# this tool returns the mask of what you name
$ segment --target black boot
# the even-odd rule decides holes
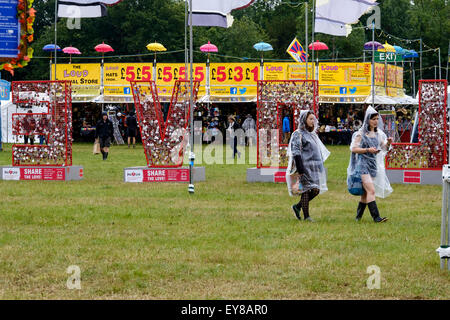
[[[302,220],[300,214],[301,210],[301,206],[300,208],[297,204],[293,204],[295,205],[292,205],[292,208],[295,215],[298,220]]]
[[[388,220],[389,219],[385,217],[381,218],[377,207],[376,201],[371,201],[373,202],[368,203],[368,207],[371,215],[375,223],[376,222],[384,222]]]
[[[101,149],[102,157],[103,155],[103,160],[105,160],[105,153],[103,149]]]
[[[108,152],[105,152],[104,160],[106,160],[108,156]]]
[[[367,204],[365,203],[359,202],[359,204],[357,210],[356,221],[360,221],[362,218]]]

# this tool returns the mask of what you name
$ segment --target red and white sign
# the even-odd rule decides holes
[[[189,182],[189,169],[179,169],[153,168],[151,169],[133,169],[125,170],[125,182]]]
[[[142,169],[140,170],[126,170],[125,173],[125,182],[143,182],[143,171]]]
[[[286,183],[286,172],[283,172],[279,171],[274,174],[274,182],[277,183]]]
[[[20,180],[38,180],[59,181],[65,181],[65,168],[53,168],[37,167],[32,168],[20,168]]]
[[[404,171],[403,176],[403,183],[410,183],[417,184],[421,184],[421,171]]]
[[[19,168],[3,168],[2,177],[3,175],[3,180],[20,180],[20,172]]]
[[[145,169],[144,172],[144,182],[189,182],[189,169]]]

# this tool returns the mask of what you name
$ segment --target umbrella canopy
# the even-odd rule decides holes
[[[419,57],[419,54],[414,50],[405,50],[405,52],[403,56],[405,58],[415,58]]]
[[[378,51],[383,52],[391,52],[395,53],[396,51],[394,47],[394,46],[391,45],[386,42],[383,46],[383,48],[378,48]]]
[[[396,54],[402,55],[404,54],[406,50],[399,46],[394,45],[393,47],[394,47]]]
[[[259,42],[253,46],[255,50],[260,51],[272,51],[273,49],[271,45],[267,43],[263,42]]]
[[[310,50],[318,51],[325,50],[329,50],[328,46],[324,43],[317,40],[315,42],[310,44],[309,47]]]
[[[104,53],[108,52],[112,52],[115,50],[110,46],[108,45],[103,42],[103,43],[96,46],[95,49],[98,52]]]
[[[47,52],[51,52],[55,51],[55,45],[53,44],[48,44],[44,46],[42,50]],[[61,51],[61,48],[57,45],[56,44],[56,49],[57,51]]]
[[[167,51],[167,50],[162,44],[154,42],[147,45],[146,47],[149,51],[158,52]]]
[[[73,47],[65,47],[67,48],[63,48],[62,50],[64,53],[72,55],[72,54],[81,55],[81,53],[77,48]]]
[[[380,48],[383,48],[383,45],[380,43],[376,41],[369,41],[364,44],[364,50],[376,50]]]
[[[209,43],[211,42],[209,40],[208,43],[201,46],[200,49],[203,52],[218,52],[218,48],[213,44]]]

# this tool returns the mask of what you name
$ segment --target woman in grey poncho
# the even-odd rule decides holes
[[[357,173],[361,175],[364,193],[361,197],[357,210],[356,220],[360,221],[367,205],[374,222],[384,222],[389,219],[380,216],[375,199],[376,196],[384,198],[390,195],[393,191],[385,172],[384,158],[392,143],[392,138],[387,138],[385,133],[381,129],[382,127],[378,112],[372,107],[368,107],[365,114],[364,122],[361,128],[353,134],[352,141],[350,148],[352,152],[348,169],[348,177]]]
[[[316,132],[318,127],[318,122],[313,112],[306,110],[302,110],[300,116],[298,128],[292,135],[290,140],[288,149],[289,161],[286,177],[289,193],[291,196],[301,193],[301,199],[299,203],[291,206],[297,219],[301,220],[300,213],[302,209],[306,221],[313,222],[309,214],[309,202],[315,198],[320,193],[327,191],[325,169],[323,163],[328,157],[330,153],[320,140]]]

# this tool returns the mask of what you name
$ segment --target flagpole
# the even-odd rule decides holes
[[[372,23],[372,106],[375,110],[375,61],[374,56],[375,50],[375,43],[374,45],[375,39],[375,34],[374,29],[375,31],[375,25],[373,21]],[[386,74],[386,70],[385,68],[385,72]]]
[[[57,21],[58,11],[57,13],[58,5],[58,0],[55,0],[55,28],[54,33],[55,37],[54,46],[55,64],[54,69],[54,79],[56,82],[57,78],[56,79],[57,72],[57,34]]]
[[[194,123],[193,119],[194,115],[193,96],[193,44],[192,13],[193,9],[192,4],[192,0],[189,0],[189,17],[190,49],[190,81],[190,103],[189,107],[190,113],[190,142],[191,150],[189,158],[190,162],[190,167],[189,165],[190,173],[190,183],[188,189],[189,193],[194,193],[193,169],[195,156],[194,153]]]
[[[308,2],[305,2],[305,34],[306,58],[306,80],[308,80]]]
[[[315,50],[314,46],[315,36],[315,0],[313,0],[312,17],[312,54],[313,72],[313,80],[315,80],[316,73],[316,69],[314,66],[314,58]],[[317,57],[318,59],[318,56]]]

